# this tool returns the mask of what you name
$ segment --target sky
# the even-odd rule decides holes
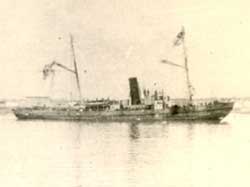
[[[250,14],[248,1],[240,0],[203,1],[197,0],[135,0],[36,0],[2,0],[0,8],[1,13],[0,20],[0,51],[0,83],[1,87],[0,98],[13,98],[31,96],[74,97],[76,93],[76,87],[73,75],[57,68],[54,80],[50,78],[43,81],[42,74],[43,66],[55,60],[69,67],[73,67],[72,55],[69,42],[69,34],[73,34],[76,57],[78,64],[83,98],[127,98],[129,94],[128,85],[128,78],[132,76],[138,77],[140,88],[157,89],[163,89],[165,93],[171,97],[187,97],[184,70],[159,63],[163,59],[167,59],[179,64],[183,64],[182,47],[173,47],[173,41],[183,25],[186,31],[185,37],[188,55],[191,81],[195,89],[195,97],[250,97],[249,81],[250,57],[249,49],[250,37]]]

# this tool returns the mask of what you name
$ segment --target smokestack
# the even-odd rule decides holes
[[[136,105],[141,104],[140,91],[137,79],[136,77],[132,77],[130,78],[129,78],[130,94],[131,99],[131,103],[132,105]]]

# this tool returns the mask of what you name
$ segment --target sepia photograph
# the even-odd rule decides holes
[[[249,2],[245,0],[214,1],[186,0],[36,0],[1,0],[0,33],[1,48],[0,59],[0,186],[9,187],[167,187],[230,187],[250,185],[250,150],[250,87],[247,86],[250,81],[250,55],[248,48],[250,41],[250,21]]]

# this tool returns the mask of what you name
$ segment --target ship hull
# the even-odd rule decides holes
[[[31,119],[50,120],[60,120],[83,121],[156,121],[179,120],[220,120],[229,114],[233,107],[233,103],[221,103],[216,105],[215,105],[208,108],[187,110],[181,110],[174,113],[167,109],[163,110],[130,110],[108,111],[84,111],[73,109],[64,109],[42,108],[17,108],[13,110],[14,114],[18,119],[27,120]]]

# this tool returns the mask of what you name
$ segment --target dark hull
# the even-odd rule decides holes
[[[229,114],[233,107],[233,103],[222,103],[215,105],[211,106],[208,108],[188,110],[186,111],[180,111],[173,113],[169,110],[162,110],[158,111],[154,110],[131,110],[109,111],[82,111],[74,109],[63,109],[41,108],[17,108],[13,110],[14,113],[18,119],[27,120],[31,119],[50,120],[60,120],[83,121],[157,121],[180,120],[220,120]]]

